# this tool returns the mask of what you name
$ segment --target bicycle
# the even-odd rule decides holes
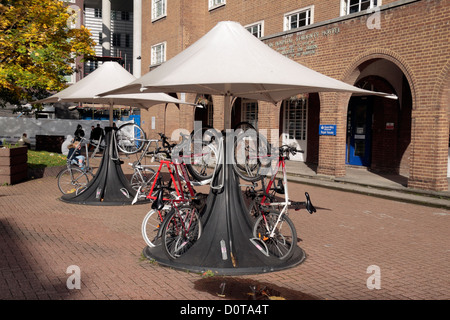
[[[182,159],[193,157],[190,153],[184,155],[182,151],[190,144],[189,136],[181,134],[182,138],[182,142],[178,145],[174,146],[167,143],[167,139],[162,133],[160,135],[163,141],[163,145],[167,147],[173,147],[173,155],[171,159],[161,159],[158,169],[153,179],[152,185],[146,198],[153,200],[152,209],[145,216],[142,224],[141,231],[146,244],[150,247],[154,247],[158,245],[164,244],[164,250],[170,259],[176,259],[186,251],[201,234],[202,227],[200,219],[200,214],[205,204],[206,196],[195,191],[194,186],[205,185],[210,183],[214,175],[210,179],[199,181],[194,181],[190,179],[188,172],[187,165]],[[163,185],[160,174],[163,167],[167,167],[170,177],[167,185]],[[158,148],[154,154],[162,153],[168,155],[170,151]],[[210,146],[212,152],[216,152],[213,146]],[[183,189],[182,183],[185,184]]]
[[[122,125],[115,131],[115,137],[117,144],[117,148],[121,151],[126,154],[133,154],[138,152],[142,150],[144,146],[146,139],[146,135],[143,129],[138,125],[134,123],[130,122]]]
[[[295,227],[288,215],[288,207],[294,207],[296,211],[303,207],[311,214],[316,211],[310,199],[309,193],[305,192],[306,202],[291,202],[289,198],[285,160],[289,159],[290,154],[295,155],[298,151],[295,147],[284,145],[279,148],[277,165],[266,187],[264,185],[264,177],[261,177],[262,187],[260,191],[255,190],[254,185],[246,190],[246,195],[253,200],[249,207],[249,213],[255,220],[253,228],[253,236],[250,240],[259,250],[267,256],[272,255],[282,259],[287,259],[292,255],[297,239],[297,235]],[[275,193],[284,194],[284,201],[275,202]],[[280,179],[275,183],[280,166],[282,170],[282,180]],[[280,210],[274,210],[276,206]]]
[[[251,124],[243,122],[235,132],[234,151],[233,168],[235,173],[241,178],[247,181],[252,182],[259,180],[265,173],[260,171],[263,167],[266,171],[273,158],[270,153],[271,147],[264,135],[258,133]]]
[[[86,158],[82,168],[80,167],[74,161],[73,157],[75,153],[75,151],[69,159],[67,159],[66,167],[58,173],[57,178],[57,184],[60,191],[64,194],[75,193],[77,195],[81,193],[86,187],[90,180],[89,175],[93,178],[94,176],[93,169],[90,165],[90,159],[94,158],[99,149],[98,146],[90,156],[88,151],[89,145],[89,140],[81,136],[80,144],[78,148],[81,149],[84,144]]]
[[[127,163],[133,168],[133,173],[130,179],[130,183],[132,188],[136,191],[136,195],[134,200],[132,204],[140,198],[144,198],[148,193],[149,184],[152,182],[154,177],[156,173],[152,167],[156,167],[158,165],[150,164],[146,164],[144,160],[148,155],[152,155],[152,163],[154,160],[154,152],[150,152],[149,149],[154,143],[156,147],[159,141],[159,140],[154,139],[152,140],[146,140],[146,144],[142,152],[137,160],[132,163]]]

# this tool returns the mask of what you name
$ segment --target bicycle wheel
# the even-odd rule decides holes
[[[276,211],[271,211],[261,215],[256,220],[253,230],[254,237],[265,243],[268,250],[268,253],[280,259],[288,259],[292,254],[297,242],[297,234],[293,222],[284,213],[279,222],[280,213]]]
[[[240,122],[234,127],[234,131],[237,137],[240,133],[241,133],[246,131],[250,129],[256,131],[255,127],[250,123],[245,121],[241,122]]]
[[[152,182],[156,174],[154,170],[150,168],[144,167],[142,169],[138,169],[138,170],[134,172],[130,180],[131,187],[136,191],[141,187],[140,191],[141,193],[145,193],[145,195],[147,195],[151,188],[152,184]]]
[[[170,212],[165,221],[162,233],[162,241],[164,245],[164,251],[169,258],[173,260],[178,258],[188,251],[200,237],[202,232],[202,224],[200,220],[200,217],[196,209],[187,205],[179,208],[175,208]]]
[[[191,142],[190,147],[190,158],[186,159],[185,162],[187,168],[195,180],[201,181],[211,179],[214,173],[218,160],[219,155],[218,154],[219,137],[218,133],[215,129],[206,127],[201,129],[201,132],[192,132],[190,138]]]
[[[117,145],[118,149],[124,153],[129,154],[133,154],[138,152],[142,150],[144,146],[146,137],[145,133],[141,127],[134,123],[128,123],[121,125],[115,133],[116,137]]]
[[[85,172],[79,168],[75,167],[70,167],[65,169],[58,174],[58,182],[57,180],[58,187],[63,194],[67,194],[74,193],[78,194],[82,192],[86,187],[89,182],[89,179]]]
[[[164,206],[162,210],[157,210],[153,209],[148,212],[144,218],[141,228],[141,232],[145,242],[150,247],[154,247],[161,244],[162,225],[165,217],[172,210],[172,206]]]
[[[233,168],[239,177],[247,181],[252,182],[259,180],[267,172],[261,171],[261,167],[265,168],[269,165],[271,160],[269,152],[270,147],[264,136],[257,133],[253,130],[248,130],[241,133],[236,139],[234,146],[234,155]]]

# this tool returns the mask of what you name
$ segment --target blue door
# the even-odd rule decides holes
[[[352,97],[349,102],[347,122],[347,135],[346,158],[346,163],[352,165],[370,167],[371,162],[372,126],[372,117],[373,113],[372,108],[372,97]]]

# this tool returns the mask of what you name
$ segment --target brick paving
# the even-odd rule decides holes
[[[0,300],[123,300],[216,300],[237,298],[235,294],[225,292],[225,299],[218,295],[220,283],[246,284],[238,290],[245,291],[247,285],[253,283],[275,289],[285,298],[298,299],[344,300],[353,299],[376,300],[399,300],[450,299],[450,241],[448,235],[450,228],[450,210],[405,203],[336,190],[294,183],[289,184],[292,200],[303,201],[303,192],[308,190],[317,209],[315,214],[294,211],[290,214],[301,240],[298,245],[307,253],[307,259],[296,267],[277,272],[255,275],[205,278],[198,274],[163,267],[144,258],[142,254],[145,245],[140,233],[140,225],[150,205],[120,206],[89,206],[70,204],[61,201],[55,177],[46,177],[0,188]],[[66,283],[71,273],[66,273],[68,266],[77,265],[81,271],[81,289],[68,289]],[[367,281],[371,273],[367,273],[367,268],[372,265],[379,266],[381,289],[368,289]]]

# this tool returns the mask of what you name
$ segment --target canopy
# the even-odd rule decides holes
[[[36,103],[77,102],[105,104],[118,104],[147,109],[154,105],[164,103],[187,104],[195,105],[175,98],[167,94],[158,92],[152,93],[117,94],[99,97],[100,93],[121,87],[135,80],[135,77],[116,62],[104,62],[101,66],[84,78],[67,88],[47,98],[32,102]]]
[[[48,98],[32,102],[36,103],[69,102],[101,103],[109,104],[110,116],[110,127],[105,128],[106,134],[105,138],[106,146],[100,166],[94,178],[82,193],[63,195],[61,199],[68,202],[81,204],[98,205],[118,205],[131,204],[132,199],[134,198],[135,192],[125,177],[123,173],[115,145],[115,135],[112,131],[112,127],[113,117],[112,116],[113,104],[118,104],[146,108],[156,104],[165,103],[188,104],[185,102],[174,98],[164,93],[143,93],[119,95],[112,95],[104,97],[98,97],[99,94],[107,90],[111,90],[127,84],[136,79],[136,78],[116,62],[104,62],[100,67],[86,77],[67,88]]]
[[[251,34],[237,22],[223,21],[218,24],[199,40],[180,53],[157,68],[121,88],[105,93],[107,94],[137,92],[145,90],[145,92],[188,92],[218,95],[225,95],[267,101],[274,103],[300,93],[321,92],[349,92],[366,95],[371,94],[390,96],[384,93],[378,93],[361,89],[316,72],[282,55],[265,44]]]

